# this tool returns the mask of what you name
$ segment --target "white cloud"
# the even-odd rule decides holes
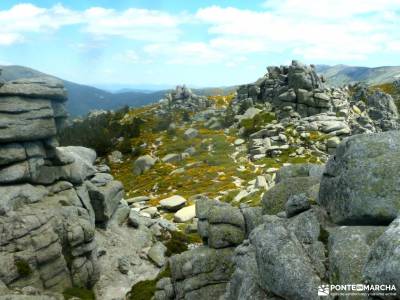
[[[85,31],[98,36],[118,36],[134,40],[151,41],[173,41],[177,39],[180,33],[178,26],[184,17],[182,16],[174,16],[164,12],[153,10],[131,8],[121,12],[111,9],[107,9],[99,7],[95,7],[89,9],[84,12],[84,17],[86,21]]]
[[[380,1],[370,0],[319,0],[271,0],[264,3],[265,11],[244,10],[231,7],[210,6],[197,11],[196,18],[209,26],[208,31],[211,36],[210,46],[220,49],[226,48],[228,53],[240,53],[245,54],[257,52],[265,54],[270,53],[289,53],[310,60],[317,59],[329,61],[338,60],[362,60],[385,49],[394,40],[399,40],[398,22],[400,15],[395,12],[400,10],[400,2],[396,0],[384,0]],[[394,51],[397,47],[392,46]]]
[[[173,41],[177,39],[180,33],[178,25],[186,18],[184,14],[172,15],[161,11],[132,8],[120,11],[98,7],[93,7],[83,11],[70,10],[59,4],[49,8],[42,8],[28,3],[16,5],[7,10],[0,10],[0,45],[10,45],[19,42],[26,41],[25,36],[29,33],[38,33],[55,31],[64,26],[79,24],[84,32],[88,33],[95,39],[118,36],[124,38],[142,41]]]
[[[250,55],[259,54],[287,54],[311,60],[339,61],[364,60],[377,53],[400,53],[399,39],[400,0],[268,0],[263,3],[264,10],[256,11],[229,7],[211,6],[200,9],[192,15],[183,12],[174,14],[158,10],[132,8],[121,10],[93,7],[81,11],[69,9],[60,4],[45,8],[28,3],[15,5],[7,10],[0,10],[0,46],[10,45],[27,41],[32,33],[55,32],[64,26],[79,25],[77,30],[85,35],[85,43],[77,42],[73,47],[79,51],[90,53],[100,53],[110,38],[118,37],[124,39],[138,41],[137,49],[121,49],[120,54],[111,57],[121,62],[140,63],[159,60],[171,64],[193,64],[220,63],[230,67],[245,64]],[[190,40],[185,38],[190,34],[193,26],[200,30],[207,31],[208,35],[191,36]]]
[[[25,34],[30,33],[38,33],[46,31],[53,31],[58,29],[65,25],[76,24],[80,22],[80,17],[77,13],[67,9],[60,5],[56,5],[49,9],[41,8],[31,4],[18,4],[7,10],[0,11],[0,45],[9,45],[25,41]]]
[[[264,7],[278,14],[305,17],[309,17],[327,19],[333,19],[353,17],[356,15],[375,13],[388,12],[399,8],[399,1],[397,0],[350,0],[272,0],[264,1]]]
[[[5,33],[0,32],[0,45],[4,45],[6,46],[14,44],[23,41],[23,36],[19,34],[15,33],[9,33],[5,32]]]

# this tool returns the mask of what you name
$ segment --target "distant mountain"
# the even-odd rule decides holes
[[[392,82],[397,79],[400,79],[400,66],[385,66],[372,68],[364,67],[358,67],[343,65],[327,66],[329,65],[317,65],[316,68],[317,72],[325,76],[330,84],[340,86],[345,84],[349,84],[357,82],[363,82],[374,85],[379,84]]]
[[[63,80],[66,90],[67,88],[69,101],[67,103],[67,108],[71,116],[81,116],[87,114],[90,110],[103,109],[108,110],[120,108],[127,105],[131,107],[138,107],[157,102],[161,99],[168,90],[166,89],[156,91],[147,89],[151,86],[145,86],[143,90],[127,88],[118,90],[117,92],[112,92],[90,86],[78,84],[70,81]],[[27,67],[13,65],[15,66],[0,66],[3,69],[2,78],[8,81],[23,78],[43,77],[44,76],[55,77]],[[222,87],[220,88],[212,88],[194,89],[194,92],[200,95],[209,95],[228,94],[235,90],[235,87]]]
[[[91,110],[100,109],[105,109],[107,110],[120,108],[126,105],[133,107],[137,107],[156,102],[161,99],[166,91],[158,91],[154,92],[142,91],[129,91],[118,93],[113,93],[89,86],[63,80],[65,87],[68,92],[69,101],[67,103],[67,109],[72,116],[77,116],[84,115]],[[28,78],[46,76],[52,76],[27,67],[19,66],[2,66],[3,71],[2,78],[6,80],[14,80],[20,78]]]

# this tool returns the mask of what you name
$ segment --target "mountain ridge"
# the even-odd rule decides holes
[[[3,71],[1,76],[5,81],[15,80],[21,78],[46,77],[50,77],[57,78],[63,81],[64,85],[68,92],[69,101],[67,103],[67,109],[72,117],[82,116],[93,110],[111,110],[120,108],[124,106],[139,107],[157,102],[162,99],[169,89],[164,89],[152,91],[145,89],[130,89],[128,88],[113,92],[92,86],[78,83],[62,79],[28,67],[16,65],[10,65],[8,66],[0,66]],[[231,87],[213,87],[197,88],[193,89],[198,95],[213,95],[229,93],[235,89],[235,86]]]
[[[326,65],[316,65],[316,70],[318,74],[324,75],[329,83],[336,86],[344,85],[349,84],[353,84],[357,82],[364,82],[368,84],[375,85],[392,82],[395,80],[400,78],[400,66],[389,66],[369,67],[351,66],[340,64],[332,66]]]

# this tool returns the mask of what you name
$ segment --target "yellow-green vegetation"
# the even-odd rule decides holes
[[[230,94],[225,96],[223,95],[221,95],[209,96],[208,99],[214,101],[217,108],[221,108],[229,106],[229,105],[234,98],[235,98],[235,94],[233,93]]]
[[[276,157],[267,157],[257,160],[257,164],[269,166],[267,167],[272,168],[278,168],[278,169],[282,167],[284,163],[296,164],[311,163],[322,163],[319,159],[319,158],[311,154],[305,154],[302,156],[297,156],[291,157],[290,154],[294,152],[295,152],[296,148],[288,148],[290,149],[282,150],[282,154]]]
[[[245,119],[240,122],[240,126],[245,128],[245,135],[249,135],[254,132],[258,131],[265,127],[265,125],[272,123],[272,121],[276,120],[275,114],[271,112],[262,112],[250,119]]]
[[[393,83],[387,83],[378,85],[372,87],[372,90],[380,90],[391,95],[393,98],[398,110],[400,110],[400,89],[396,87]]]
[[[154,279],[152,280],[148,280],[139,282],[133,286],[130,292],[128,293],[127,298],[129,300],[151,300],[156,290],[156,283],[162,278],[171,277],[171,272],[168,264],[164,271],[160,272],[158,276]]]
[[[221,197],[221,201],[230,203],[233,206],[238,206],[243,202],[251,206],[259,206],[260,204],[261,196],[263,192],[264,191],[258,191],[254,193],[249,195],[241,200],[237,202],[233,202],[234,198],[238,194],[240,190],[238,189],[236,190],[232,190],[228,192],[223,196]]]
[[[22,259],[18,258],[16,259],[15,259],[14,263],[17,269],[19,275],[23,277],[26,277],[32,274],[32,270],[29,264],[29,263]]]
[[[398,94],[399,92],[394,85],[395,84],[389,83],[385,83],[383,84],[372,86],[372,90],[380,90],[386,93],[393,95]]]
[[[157,199],[152,199],[149,204],[155,205],[163,198],[176,194],[188,198],[196,194],[205,194],[211,197],[217,197],[219,193],[236,187],[233,183],[233,176],[248,180],[255,176],[254,169],[250,164],[245,164],[246,170],[241,172],[237,170],[237,165],[230,156],[234,151],[233,142],[236,137],[227,135],[221,130],[209,130],[198,126],[199,136],[190,140],[186,140],[183,135],[188,126],[178,129],[171,135],[167,131],[153,132],[148,124],[144,124],[140,137],[131,139],[132,145],[142,144],[153,145],[156,139],[161,139],[161,145],[152,154],[160,158],[170,153],[181,153],[191,146],[197,150],[193,155],[179,162],[167,163],[157,162],[155,166],[145,173],[138,176],[134,175],[132,171],[133,163],[138,156],[134,154],[126,155],[123,164],[111,164],[112,172],[115,178],[123,183],[128,197],[154,194],[158,195]],[[150,146],[141,152],[150,154]],[[182,173],[172,171],[184,168]]]
[[[250,119],[245,119],[240,122],[240,126],[244,128],[244,135],[247,136],[262,129],[263,128],[268,124],[277,119],[274,113],[270,112],[262,112]]]
[[[76,298],[84,300],[94,300],[96,299],[95,295],[93,291],[88,289],[75,287],[71,287],[69,288],[68,288],[63,291],[63,295],[65,300],[72,299],[76,299]]]

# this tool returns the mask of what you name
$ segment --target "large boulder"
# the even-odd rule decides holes
[[[370,284],[396,285],[395,286],[397,293],[397,297],[393,297],[393,299],[399,299],[400,293],[400,217],[393,221],[383,234],[378,238],[371,248],[363,271],[364,279]]]
[[[319,203],[325,207],[336,224],[358,225],[366,225],[387,224],[394,220],[399,213],[400,207],[400,195],[398,173],[400,166],[400,132],[396,131],[382,133],[358,135],[350,137],[342,142],[337,149],[335,155],[329,159],[321,183],[319,195]]]
[[[366,102],[368,106],[368,115],[375,123],[379,127],[384,131],[398,129],[400,128],[399,119],[399,114],[395,103],[392,97],[388,94],[378,91],[376,91],[370,95],[366,96]]]
[[[203,199],[196,202],[197,215],[199,219],[198,224],[198,231],[201,237],[205,240],[209,247],[217,249],[222,248],[236,246],[240,244],[244,240],[246,225],[242,212],[237,208],[235,208],[225,203],[221,203],[217,201]]]
[[[2,99],[0,103],[0,142],[5,143],[27,141],[32,141],[54,137],[56,134],[59,121],[67,116],[63,108],[66,97],[66,92],[60,80],[48,78],[38,78],[34,79],[24,79],[8,82],[0,87],[0,96]]]
[[[263,290],[261,286],[258,265],[257,266],[255,247],[250,244],[248,240],[246,240],[235,249],[235,254],[232,259],[235,269],[234,273],[233,273],[224,296],[224,299],[229,300],[258,300],[273,299],[273,297],[269,295],[268,291]]]
[[[384,227],[364,226],[342,226],[331,230],[329,236],[328,248],[329,258],[329,276],[331,284],[339,285],[337,284],[359,283],[363,282],[363,268],[368,259],[368,255],[374,242],[384,231]]]
[[[232,260],[233,248],[229,248],[217,250],[202,246],[191,251],[187,251],[177,255],[170,257],[171,277],[176,292],[175,299],[191,299],[195,300],[206,299],[217,299],[224,294],[228,282],[233,271]]]
[[[270,291],[276,295],[286,299],[318,299],[316,291],[321,282],[321,280],[314,268],[312,262],[300,241],[286,227],[283,220],[277,217],[270,216],[265,223],[259,226],[251,233],[250,237],[251,243],[255,246],[257,263],[259,270],[260,282],[263,289]]]
[[[103,226],[110,220],[117,208],[119,204],[123,197],[124,191],[121,182],[117,181],[110,181],[105,185],[101,186],[97,186],[91,183],[87,182],[88,189],[90,198],[91,204],[94,210],[95,215],[96,223]]]
[[[281,181],[274,186],[263,195],[262,202],[263,210],[264,214],[277,214],[277,213],[285,210],[285,206],[290,197],[302,194],[306,196],[311,201],[315,201],[318,195],[319,185],[319,177],[292,177]]]

